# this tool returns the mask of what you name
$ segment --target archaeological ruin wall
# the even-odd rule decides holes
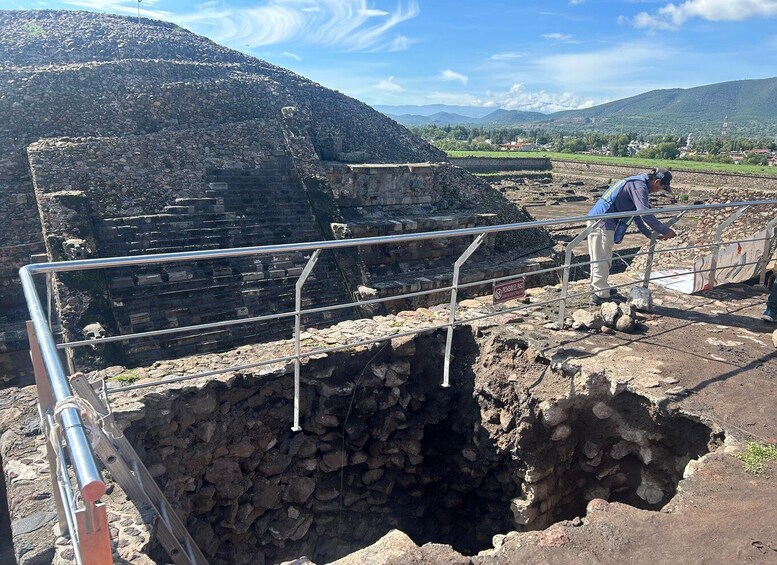
[[[126,137],[42,140],[27,150],[50,256],[57,260],[118,256],[312,241],[336,237],[366,237],[524,221],[530,218],[484,184],[451,165],[349,165],[296,159],[297,145],[288,141],[288,129],[296,124],[270,119],[261,119],[209,128]],[[295,253],[221,261],[66,273],[58,277],[58,304],[68,342],[99,336],[142,332],[292,311],[294,284],[310,254]],[[332,253],[323,256],[305,290],[303,308],[347,302],[359,287],[380,297],[450,285],[453,262],[473,238],[447,239],[427,245],[416,244],[360,250],[355,259]],[[81,361],[136,363],[287,335],[291,326],[288,319],[273,323],[233,325],[198,336],[183,334],[167,339],[137,340],[122,348],[113,346],[79,351]],[[461,280],[468,282],[544,266],[550,261],[551,242],[546,233],[536,230],[523,234],[493,238]],[[344,309],[303,318],[303,324],[329,323],[356,313]],[[311,186],[317,167],[327,176]],[[273,214],[267,214],[266,202],[273,202]],[[96,334],[91,329],[96,322],[103,328]],[[407,306],[402,300],[388,307]]]
[[[672,268],[680,266],[692,266],[696,258],[713,252],[711,247],[699,249],[694,246],[707,245],[714,241],[718,227],[734,213],[734,209],[705,210],[688,229],[680,231],[677,238],[664,242],[658,241],[656,247],[657,253],[654,260],[654,268]],[[739,242],[758,237],[762,238],[767,236],[764,232],[769,222],[777,217],[777,205],[761,205],[744,210],[738,219],[724,229],[721,234],[722,246],[734,245]],[[768,189],[744,188],[721,188],[713,193],[708,201],[722,203],[766,200],[777,199],[777,192]],[[646,257],[636,257],[634,264],[635,268],[640,269],[644,267]],[[758,257],[744,256],[747,262],[755,261],[760,257],[763,241],[758,243]],[[772,244],[769,248],[772,255],[775,250]],[[692,249],[682,249],[689,246]]]
[[[403,128],[362,104],[314,84],[289,71],[217,45],[172,24],[114,16],[41,10],[30,12],[0,12],[0,81],[3,85],[0,109],[0,209],[9,220],[0,225],[0,303],[5,307],[0,318],[0,367],[3,381],[16,376],[4,370],[17,363],[7,358],[23,346],[25,306],[16,272],[18,268],[45,252],[42,233],[56,233],[58,220],[51,220],[50,200],[38,205],[30,176],[26,146],[42,139],[60,139],[49,147],[49,156],[58,146],[72,153],[75,139],[100,138],[98,143],[126,153],[109,156],[95,168],[78,165],[79,178],[69,173],[67,183],[52,183],[58,199],[73,204],[81,214],[94,212],[97,219],[160,214],[178,198],[204,197],[209,175],[208,154],[200,152],[224,124],[235,124],[237,139],[241,139],[241,124],[253,120],[268,121],[266,145],[293,155],[296,173],[315,198],[319,239],[325,239],[337,211],[322,204],[322,174],[316,162],[322,153],[333,159],[361,158],[376,162],[442,160],[444,155]],[[223,158],[212,170],[250,167],[256,150],[234,140],[223,144],[234,149],[232,159]],[[178,141],[165,158],[143,151],[150,147],[140,138],[162,132]],[[99,197],[103,202],[77,204],[74,192],[97,193],[87,187],[111,186]],[[286,120],[288,131],[281,134],[276,122],[282,119],[282,108],[295,109],[297,118]],[[173,160],[189,162],[194,154],[200,161],[194,175]],[[99,149],[94,155],[79,155],[93,165],[107,153]],[[46,184],[46,172],[37,167],[40,188]],[[39,216],[49,216],[48,227],[41,228]],[[353,258],[338,258],[354,271]],[[190,141],[184,132],[201,137]],[[94,231],[87,220],[81,228]],[[132,135],[132,142],[116,141]],[[70,239],[66,229],[59,234]]]
[[[484,182],[455,167],[433,164],[391,165],[359,165],[329,163],[325,171],[345,223],[335,226],[335,237],[375,237],[407,233],[470,228],[523,222],[532,218],[525,209],[517,208]],[[390,296],[445,287],[451,285],[453,264],[472,241],[471,236],[389,246],[374,246],[359,248],[360,259],[369,271],[372,286],[379,296]],[[553,243],[546,232],[539,230],[528,231],[489,237],[462,270],[462,282],[468,283],[547,267],[552,261]],[[412,302],[417,306],[440,303],[441,294],[419,297]],[[530,285],[551,282],[551,278],[530,277]],[[470,292],[489,292],[484,287]]]
[[[456,331],[451,389],[440,387],[444,332],[428,333],[353,352],[340,352],[306,362],[302,371],[301,432],[290,431],[294,387],[290,367],[245,371],[196,385],[170,385],[139,397],[114,400],[114,414],[208,559],[214,563],[275,563],[305,555],[317,562],[328,562],[372,543],[393,528],[400,529],[420,545],[430,541],[451,545],[464,556],[489,548],[495,535],[543,528],[558,521],[584,515],[587,503],[595,498],[616,501],[656,511],[672,500],[686,465],[721,444],[722,435],[695,420],[668,412],[599,373],[581,375],[570,364],[555,368],[519,334],[494,330],[476,331],[466,327]],[[350,330],[350,321],[316,335],[321,340]],[[180,362],[156,364],[157,371],[175,371]],[[205,356],[196,365],[209,366]],[[150,553],[164,559],[158,548]]]
[[[322,238],[275,119],[253,121],[205,130],[67,142],[62,141],[42,142],[29,148],[30,162],[43,216],[48,252],[54,260],[148,254],[318,240]],[[209,262],[62,274],[58,304],[70,342],[83,339],[83,327],[99,322],[108,334],[129,333],[266,314],[293,309],[293,283],[307,260],[301,253]],[[194,339],[184,334],[169,341],[134,341],[124,353],[135,362],[160,356],[189,354],[199,348],[223,347],[289,332],[288,328],[270,324],[258,329],[240,325]],[[343,302],[347,295],[331,256],[323,258],[306,295],[306,305],[323,305],[320,296]],[[73,242],[81,242],[81,255],[74,255]],[[267,215],[267,203],[272,201],[274,213]]]

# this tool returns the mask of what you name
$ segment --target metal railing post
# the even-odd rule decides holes
[[[720,246],[723,230],[739,218],[751,206],[747,205],[738,209],[719,225],[716,230],[711,259],[710,270],[708,277],[708,290],[712,290],[715,286],[716,278],[717,264],[719,256]]]
[[[36,337],[34,327],[31,321],[27,321],[26,325],[28,338],[30,346],[30,354],[33,367],[38,399],[41,420],[41,429],[45,431],[48,425],[44,415],[53,413],[54,405],[54,400],[49,381],[46,377],[45,368]],[[69,529],[64,503],[59,489],[54,487],[53,492],[59,527],[61,535],[66,535]],[[52,485],[57,485],[57,456],[49,434],[43,433]]]
[[[293,425],[291,429],[296,432],[301,430],[299,423],[300,397],[301,346],[300,341],[301,326],[302,294],[302,288],[313,269],[321,252],[320,248],[313,252],[295,284],[295,317],[294,340],[295,359],[294,360],[294,404]]]
[[[53,308],[53,297],[54,273],[47,273],[46,280],[46,285],[47,295],[46,299],[47,307],[47,318],[49,330],[53,332],[52,316]]]
[[[652,268],[657,240],[658,232],[652,232],[649,245],[648,252],[644,274],[643,281],[643,287],[648,289],[650,279],[652,272]]]
[[[563,327],[565,317],[566,305],[567,300],[572,256],[574,248],[591,233],[596,226],[598,222],[589,222],[585,229],[568,244],[565,249],[565,260],[562,278],[562,285],[559,306],[558,323],[560,327]],[[589,264],[589,269],[593,266]]]
[[[79,535],[79,530],[76,517],[76,498],[65,463],[66,457],[61,442],[62,433],[52,414],[45,414],[40,412],[45,421],[42,428],[47,437],[50,438],[51,444],[57,460],[63,463],[56,466],[55,471],[56,480],[54,484],[54,490],[58,491],[60,500],[68,504],[64,509],[65,518],[67,525],[67,531],[71,539],[77,563],[83,563],[80,552]],[[56,434],[51,432],[57,430]],[[56,440],[56,444],[52,443]]]
[[[646,262],[645,271],[643,279],[643,287],[648,289],[651,273],[652,275],[652,267],[654,259],[656,243],[659,235],[654,231],[651,235],[648,254]],[[667,227],[670,227],[680,220],[685,213],[684,210],[663,224]]]
[[[106,485],[98,469],[78,408],[65,405],[60,413],[60,422],[66,439],[71,461],[82,499],[86,502],[97,502],[106,492]],[[57,404],[66,403],[73,395],[63,369],[54,340],[48,328],[45,315],[41,307],[29,265],[21,268],[19,272],[21,282],[35,332],[35,336],[50,385],[53,399]]]
[[[446,341],[444,364],[443,387],[450,387],[450,356],[452,345],[453,334],[457,301],[457,293],[461,267],[478,248],[487,234],[481,232],[475,239],[455,262],[454,267],[451,294],[449,318]]]
[[[760,263],[759,264],[759,269],[760,273],[759,284],[764,287],[766,283],[766,268],[771,258],[770,253],[771,247],[775,234],[775,226],[777,226],[777,218],[773,218],[767,225],[766,230],[766,240],[764,241],[764,245]]]

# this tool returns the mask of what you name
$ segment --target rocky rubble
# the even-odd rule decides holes
[[[614,329],[621,332],[629,333],[633,331],[637,323],[636,318],[636,309],[633,303],[629,302],[621,303],[611,302],[605,302],[598,308],[594,310],[580,308],[575,310],[572,314],[571,328],[577,330],[592,330],[605,332]]]

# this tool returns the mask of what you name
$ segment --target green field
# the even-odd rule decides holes
[[[623,157],[613,157],[551,152],[513,152],[491,151],[447,151],[450,157],[522,158],[546,158],[552,160],[576,161],[608,165],[619,165],[632,167],[636,169],[662,167],[672,170],[679,170],[764,176],[777,176],[777,167],[726,164],[679,160],[657,160]]]

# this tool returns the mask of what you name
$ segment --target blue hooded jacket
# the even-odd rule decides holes
[[[588,212],[588,216],[592,216],[609,213],[645,210],[652,209],[648,200],[649,190],[649,177],[645,174],[626,178],[611,185]],[[669,229],[660,222],[653,214],[633,218],[635,225],[647,238],[652,235],[651,229],[662,235],[666,234]],[[602,220],[604,229],[615,230],[618,223],[617,219]]]

